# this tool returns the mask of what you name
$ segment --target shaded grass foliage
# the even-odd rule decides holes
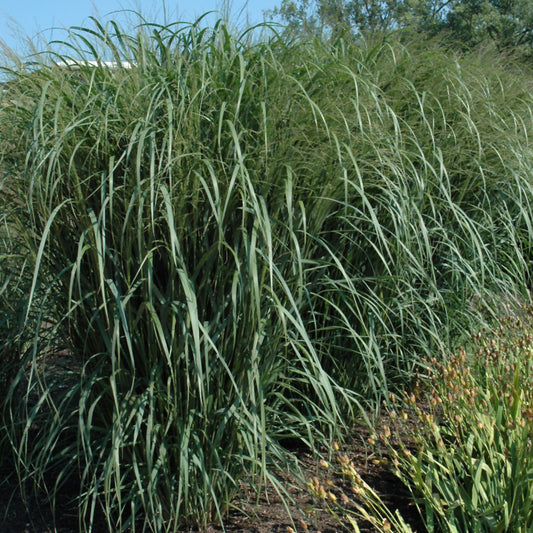
[[[209,29],[199,25],[141,25],[133,33],[94,20],[94,27],[73,29],[66,41],[33,58],[31,66],[9,69],[0,111],[3,153],[1,254],[2,352],[13,349],[12,366],[2,399],[2,449],[8,451],[24,489],[44,492],[52,503],[63,486],[75,487],[81,529],[90,529],[100,513],[109,530],[173,531],[183,524],[223,519],[245,471],[258,487],[275,480],[275,464],[285,457],[284,443],[295,438],[312,445],[316,438],[337,435],[359,402],[377,402],[412,378],[424,356],[455,342],[476,315],[476,305],[495,312],[500,295],[527,299],[532,237],[531,209],[532,129],[531,81],[496,65],[486,68],[478,58],[459,59],[431,45],[403,44],[394,36],[377,43],[283,42],[274,34],[237,33],[221,21]],[[117,68],[88,66],[86,61],[116,61]],[[78,69],[57,66],[68,60],[78,61]]]

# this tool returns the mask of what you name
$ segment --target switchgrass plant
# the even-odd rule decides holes
[[[256,183],[246,162],[248,155],[240,116],[260,131],[267,117],[251,96],[258,74],[243,53],[244,41],[238,43],[221,23],[211,32],[156,27],[147,44],[145,34],[127,42],[134,71],[89,68],[81,61],[80,70],[66,71],[53,63],[19,80],[24,87],[14,101],[29,135],[24,171],[18,178],[29,208],[20,218],[20,229],[29,224],[32,230],[20,236],[32,245],[34,270],[25,313],[26,328],[35,307],[41,313],[34,344],[28,347],[24,368],[31,367],[30,379],[21,371],[10,388],[6,439],[12,446],[21,481],[28,478],[53,501],[58,490],[77,477],[81,526],[90,530],[100,507],[110,532],[135,527],[139,516],[152,531],[173,530],[183,523],[205,523],[224,516],[245,468],[259,486],[270,478],[267,466],[275,456],[282,463],[280,440],[296,436],[308,442],[323,430],[333,432],[341,421],[337,403],[340,390],[321,366],[318,352],[304,326],[295,290],[293,213],[282,213],[293,189],[283,186],[280,202],[266,203],[268,183]],[[47,339],[37,332],[45,329],[67,344],[80,375],[75,382],[64,373],[46,372]],[[103,44],[117,54],[122,35],[115,46],[101,27]],[[169,53],[167,66],[161,65],[161,53]],[[77,36],[85,44],[83,31]]]
[[[167,531],[224,517],[245,473],[259,491],[266,482],[276,484],[275,468],[286,456],[284,445],[296,438],[312,446],[315,439],[335,437],[360,402],[377,402],[412,379],[423,357],[453,342],[476,317],[476,306],[495,313],[499,296],[526,299],[531,247],[531,79],[508,76],[502,66],[483,67],[474,59],[459,59],[433,46],[406,45],[393,38],[375,43],[282,42],[273,31],[258,39],[251,30],[239,34],[220,21],[214,26],[141,24],[132,32],[94,20],[94,27],[73,29],[67,40],[32,58],[28,65],[9,71],[1,110],[1,142],[14,147],[6,155],[13,200],[2,199],[2,215],[13,241],[27,254],[12,261],[8,288],[25,287],[17,298],[16,333],[21,339],[18,369],[3,400],[1,445],[13,459],[21,484],[47,495],[53,506],[58,492],[68,486],[79,510],[80,530],[91,530],[100,514],[109,531],[136,529]],[[58,362],[58,351],[66,349],[69,355]]]
[[[446,362],[430,361],[432,389],[428,400],[412,395],[407,401],[417,430],[415,439],[406,438],[405,430],[384,428],[381,437],[389,445],[397,474],[411,490],[428,531],[459,532],[530,531],[533,526],[533,509],[531,499],[533,483],[533,459],[531,447],[533,431],[533,399],[530,385],[531,381],[533,345],[531,308],[520,317],[507,316],[491,331],[474,335],[472,347],[459,351]]]

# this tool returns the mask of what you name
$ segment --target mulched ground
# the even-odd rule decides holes
[[[264,490],[258,502],[254,493],[244,486],[241,497],[234,503],[241,511],[231,510],[225,523],[225,532],[232,533],[287,533],[291,531],[317,533],[339,533],[353,530],[349,524],[340,524],[324,509],[320,502],[312,498],[301,480],[286,472],[282,480],[284,486],[294,500],[288,510],[274,490]],[[349,443],[342,447],[341,453],[347,454],[353,461],[364,480],[378,492],[391,510],[399,509],[405,520],[411,525],[413,532],[424,533],[425,531],[415,506],[411,502],[409,493],[377,458],[368,444],[368,430],[363,426],[355,431]],[[0,533],[50,533],[54,531],[52,518],[46,506],[34,501],[25,505],[21,499],[14,481],[3,480],[0,484]],[[325,482],[329,479],[330,487],[338,493],[343,490],[342,483],[333,473],[319,466],[319,458],[313,455],[306,449],[292,449],[308,480],[316,475]],[[57,533],[78,533],[79,528],[76,516],[68,507],[68,494],[57,505]],[[224,529],[220,525],[212,524],[203,532],[193,529],[183,529],[183,533],[223,533]],[[368,523],[358,522],[362,533],[381,532]],[[107,527],[96,528],[93,533],[107,533]]]

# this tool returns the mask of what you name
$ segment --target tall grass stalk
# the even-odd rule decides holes
[[[15,299],[19,364],[3,399],[2,449],[9,449],[20,479],[53,498],[65,486],[75,486],[82,530],[91,530],[100,514],[110,530],[175,531],[181,524],[223,519],[245,471],[259,488],[275,479],[275,466],[286,454],[283,445],[295,437],[313,446],[314,439],[338,434],[359,401],[378,401],[413,377],[423,356],[454,341],[475,316],[475,305],[494,311],[501,295],[526,299],[531,251],[532,92],[497,68],[485,72],[474,60],[462,61],[436,48],[422,49],[393,40],[373,44],[283,43],[275,36],[256,41],[250,31],[237,35],[220,22],[213,27],[142,24],[134,33],[94,20],[94,27],[73,29],[68,40],[36,57],[32,67],[9,72],[1,114],[1,143],[15,146],[4,157],[11,170],[7,182],[17,202],[2,202],[2,214],[10,236],[0,258],[7,266],[1,296],[25,287]],[[18,245],[29,253],[9,262]],[[49,355],[66,347],[68,358]],[[75,60],[79,69],[60,67]]]

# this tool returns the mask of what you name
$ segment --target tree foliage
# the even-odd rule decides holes
[[[349,31],[357,35],[399,29],[409,29],[431,35],[445,34],[452,39],[465,46],[471,46],[487,41],[492,41],[501,49],[518,49],[529,52],[533,51],[533,0],[282,0],[281,5],[270,13],[278,17],[292,29],[303,33],[336,33]]]

